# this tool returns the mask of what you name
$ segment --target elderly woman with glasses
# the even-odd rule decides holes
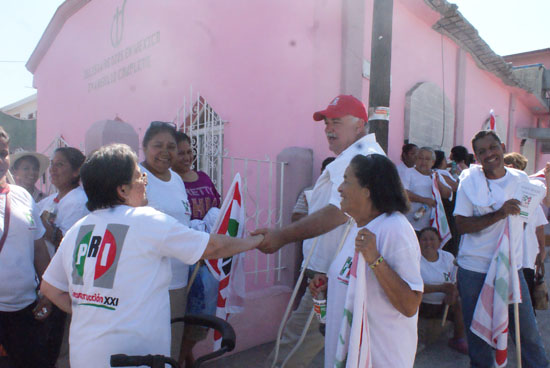
[[[415,232],[404,215],[409,205],[395,166],[389,159],[382,155],[373,154],[368,156],[356,155],[345,171],[344,180],[338,189],[341,196],[341,209],[355,220],[340,251],[335,257],[326,276],[317,275],[310,284],[310,289],[315,296],[322,290],[327,290],[326,332],[325,341],[325,367],[340,366],[348,357],[347,346],[351,349],[370,349],[372,367],[412,367],[417,347],[417,313],[422,297],[423,284],[420,272],[420,250]],[[359,319],[360,324],[370,331],[370,343],[367,338],[351,341],[349,331],[342,334],[352,312],[354,324],[362,315],[360,310],[349,311],[348,299],[352,302],[358,298],[365,301],[366,319]],[[352,282],[353,272],[366,263],[364,277]],[[352,288],[359,284],[362,289]],[[394,348],[397,341],[400,347]],[[347,345],[341,346],[345,340]]]
[[[47,269],[41,289],[44,294],[64,311],[72,314],[70,329],[70,362],[73,367],[85,368],[108,367],[111,354],[121,353],[131,355],[157,354],[168,355],[170,347],[170,307],[168,289],[171,279],[170,260],[176,258],[186,264],[196,263],[199,259],[222,258],[255,248],[264,237],[258,236],[242,239],[194,231],[174,218],[147,206],[147,175],[141,172],[135,153],[126,145],[116,144],[100,148],[90,156],[81,169],[83,186],[88,198],[87,206],[91,213],[73,226],[65,236],[56,254]]]

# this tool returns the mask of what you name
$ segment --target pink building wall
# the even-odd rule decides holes
[[[339,6],[327,4],[321,8],[313,1],[296,3],[289,1],[266,4],[244,1],[224,5],[210,1],[188,3],[172,1],[153,6],[147,1],[128,1],[125,10],[124,38],[121,47],[132,44],[147,36],[160,32],[160,42],[141,54],[150,57],[151,67],[97,90],[88,92],[88,81],[82,77],[83,70],[119,51],[111,46],[109,39],[112,16],[118,3],[110,1],[98,1],[89,4],[69,19],[35,72],[35,85],[41,92],[38,98],[41,117],[38,147],[43,149],[59,132],[71,143],[77,145],[82,139],[84,131],[95,121],[118,116],[143,131],[151,120],[172,120],[192,86],[202,94],[228,124],[225,129],[227,146],[234,155],[255,158],[273,157],[285,146],[297,145],[326,148],[324,135],[318,124],[311,120],[312,111],[326,106],[339,89],[339,32]],[[226,14],[254,14],[244,22],[237,16],[229,18]],[[238,144],[244,131],[251,138],[247,145]],[[267,138],[284,131],[295,133],[283,135],[283,140]],[[182,19],[170,14],[191,14]],[[55,86],[55,93],[46,93],[49,86]],[[118,69],[122,62],[108,71]]]
[[[82,147],[85,131],[96,121],[118,117],[134,125],[141,138],[151,120],[173,121],[192,85],[227,123],[224,127],[224,147],[231,156],[264,159],[266,155],[273,159],[284,147],[295,146],[313,148],[315,163],[312,176],[317,177],[321,160],[329,155],[322,123],[312,122],[312,112],[325,107],[340,92],[342,60],[342,3],[316,0],[264,2],[245,0],[222,2],[213,0],[191,1],[168,0],[161,2],[142,0],[127,1],[124,11],[124,32],[120,45],[115,48],[111,45],[111,24],[116,10],[124,1],[98,0],[89,3],[68,19],[36,69],[34,83],[38,90],[38,151],[43,150],[60,133],[75,147]],[[389,156],[397,163],[404,137],[405,95],[417,82],[431,82],[442,88],[455,109],[459,47],[450,39],[442,36],[431,28],[439,16],[420,0],[399,0],[394,2],[392,68],[391,118],[389,128]],[[492,108],[507,125],[511,89],[491,73],[478,68],[471,56],[466,55],[465,115],[463,133],[456,141],[471,150],[469,140],[478,131]],[[238,350],[272,340],[289,295],[289,290],[278,288],[247,301],[246,312],[233,320],[240,338]],[[120,51],[137,44],[141,40],[150,40],[148,47],[90,77],[90,68]],[[363,58],[370,61],[372,14],[372,0],[365,3]],[[534,126],[535,120],[523,102],[518,98],[514,115],[517,126]],[[90,87],[99,77],[113,73],[118,81],[99,88]],[[144,69],[124,77],[121,68],[140,61]],[[369,80],[362,78],[363,102],[368,105]],[[519,150],[520,140],[512,138],[514,150]]]
[[[404,138],[405,104],[406,93],[419,82],[431,82],[437,85],[443,90],[443,71],[445,78],[445,93],[454,105],[456,86],[456,60],[457,46],[445,36],[441,41],[441,35],[431,29],[434,13],[429,7],[423,7],[424,13],[419,15],[406,6],[407,2],[395,1],[394,6],[394,12],[392,42],[392,85],[390,102],[391,114],[389,128],[389,157],[397,163],[400,156]],[[442,47],[443,49],[443,60],[444,64],[442,64]],[[369,38],[369,51],[370,49],[370,36]]]

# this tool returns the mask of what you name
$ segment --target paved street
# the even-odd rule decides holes
[[[428,347],[420,353],[417,356],[414,368],[446,368],[467,367],[469,362],[468,357],[457,352],[447,347],[447,339],[440,339],[439,341]],[[219,367],[228,368],[249,368],[262,367],[274,344],[269,343],[232,355],[204,365],[205,368],[215,368]],[[537,320],[539,324],[545,345],[546,351],[550,353],[550,311],[537,311]],[[508,367],[516,367],[515,347],[510,339],[509,344],[509,362]],[[322,353],[308,368],[315,368],[322,367],[323,362],[322,358]],[[547,257],[545,264],[545,268],[550,270],[550,263]],[[550,278],[547,273],[546,278],[547,285],[550,285]]]

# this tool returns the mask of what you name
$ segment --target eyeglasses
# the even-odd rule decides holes
[[[150,127],[166,127],[171,128],[175,130],[177,130],[177,126],[176,123],[172,122],[154,121],[152,123],[151,121]]]
[[[136,182],[140,182],[146,185],[147,185],[148,179],[147,181],[147,176],[146,172],[142,172],[140,176],[136,179]]]

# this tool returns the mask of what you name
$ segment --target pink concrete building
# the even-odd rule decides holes
[[[316,178],[321,161],[329,154],[322,124],[312,121],[312,112],[325,107],[336,94],[352,94],[368,103],[373,0],[355,1],[284,0],[267,2],[252,0],[215,1],[149,0],[67,0],[57,11],[28,62],[38,93],[37,151],[43,151],[60,135],[70,144],[88,151],[103,143],[115,140],[130,142],[135,148],[151,120],[175,121],[191,129],[206,167],[222,188],[234,172],[239,170],[246,180],[249,227],[286,223],[298,192]],[[498,132],[510,151],[521,151],[530,159],[530,171],[540,168],[546,160],[543,130],[528,130],[550,126],[543,67],[515,69],[493,52],[456,8],[444,0],[394,0],[394,4],[388,156],[397,162],[404,141],[446,150],[459,143],[469,148],[472,135],[488,123],[490,109],[496,114]],[[289,245],[282,253],[269,257],[249,253],[247,260],[247,295],[245,312],[231,320],[238,333],[238,350],[273,340],[296,274],[296,251]]]

